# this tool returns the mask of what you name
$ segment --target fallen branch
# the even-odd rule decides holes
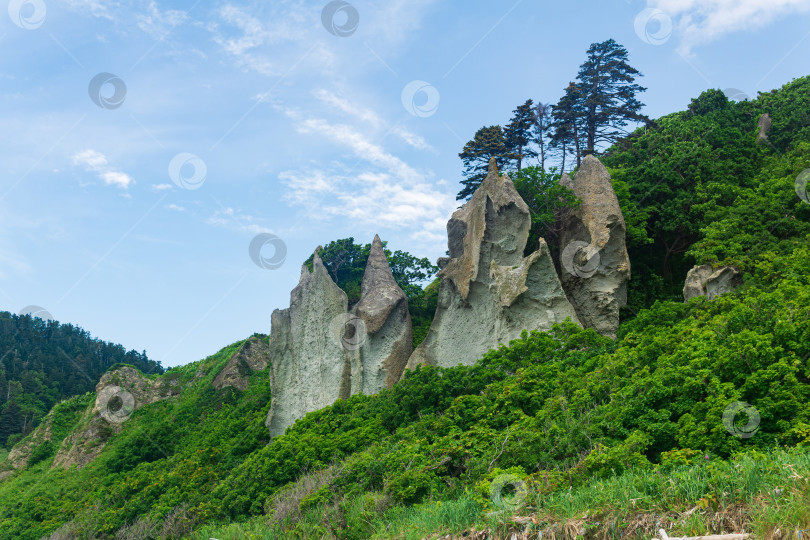
[[[669,537],[664,529],[659,529],[660,540],[745,540],[751,535],[748,533],[731,534],[711,535],[705,535],[694,537]],[[657,537],[652,540],[659,540]]]

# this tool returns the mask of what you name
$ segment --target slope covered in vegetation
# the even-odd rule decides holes
[[[104,342],[91,336],[87,331],[75,326],[30,316],[0,312],[0,447],[10,447],[24,435],[31,432],[47,412],[60,400],[94,390],[100,375],[117,363],[128,363],[147,373],[163,373],[160,363],[149,359],[145,352],[127,351],[121,345]]]
[[[53,457],[36,460],[0,481],[0,536],[20,538],[370,538],[413,538],[485,527],[498,531],[527,530],[562,537],[648,537],[661,525],[692,534],[744,528],[765,537],[810,529],[810,465],[810,205],[797,196],[795,178],[810,165],[810,118],[806,116],[809,79],[800,79],[753,102],[731,103],[720,92],[708,91],[693,102],[690,111],[670,115],[611,149],[606,158],[631,232],[631,305],[616,342],[566,322],[547,333],[533,332],[484,356],[474,367],[420,368],[391,389],[374,396],[357,395],[310,414],[270,443],[264,421],[270,402],[268,372],[251,373],[247,390],[214,389],[213,380],[242,344],[234,344],[203,361],[167,371],[184,387],[180,395],[136,410],[93,462],[81,469],[52,468]],[[693,263],[733,263],[745,270],[744,286],[711,302],[701,297],[684,304],[679,295],[686,269]],[[54,422],[69,431],[83,408],[92,407],[92,395],[74,398],[54,410]],[[757,143],[757,119],[767,111],[774,121],[766,141]]]

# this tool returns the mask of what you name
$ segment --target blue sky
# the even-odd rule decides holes
[[[80,325],[98,337],[140,350],[169,366],[197,360],[256,331],[268,333],[272,309],[286,307],[304,261],[317,245],[348,235],[365,244],[378,232],[392,247],[435,259],[446,251],[445,223],[456,205],[461,168],[457,153],[480,126],[507,122],[513,108],[527,99],[556,102],[568,81],[574,79],[589,43],[614,38],[629,49],[631,63],[643,73],[645,113],[654,117],[682,109],[705,88],[735,88],[752,96],[810,72],[810,0],[488,1],[396,0],[331,4],[324,24],[325,1],[156,1],[13,0],[0,16],[0,137],[0,309],[16,312],[30,304],[42,306],[58,320]],[[260,233],[274,234],[286,247],[286,258],[270,246],[261,252],[274,268],[262,268],[249,257],[250,241]]]

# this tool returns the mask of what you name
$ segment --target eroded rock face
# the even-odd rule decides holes
[[[508,176],[500,176],[493,159],[486,177],[469,202],[454,213],[447,225],[450,257],[439,260],[441,278],[437,311],[427,336],[410,357],[407,367],[413,369],[420,364],[447,367],[462,364],[471,365],[489,350],[518,337],[523,330],[548,330],[552,324],[570,318],[577,323],[577,317],[562,289],[545,241],[541,240],[537,250],[527,257],[523,257],[531,223],[529,210]]]
[[[710,301],[717,296],[730,292],[742,284],[742,276],[740,272],[737,268],[729,266],[723,266],[715,269],[710,265],[694,266],[687,274],[683,291],[684,301],[687,302],[691,299],[700,296],[706,296]]]
[[[267,339],[261,339],[257,337],[251,337],[233,357],[213,381],[213,386],[218,390],[230,386],[242,391],[248,388],[248,376],[251,372],[265,370],[269,362],[269,344]]]
[[[177,379],[170,377],[149,378],[136,369],[128,366],[123,366],[103,374],[96,388],[96,398],[93,408],[87,411],[80,422],[85,425],[84,429],[73,431],[70,436],[63,440],[51,466],[67,468],[74,465],[80,468],[91,462],[101,453],[110,435],[121,431],[123,423],[127,421],[134,411],[146,405],[178,395],[180,390]]]
[[[30,435],[21,441],[11,449],[8,455],[6,463],[15,469],[20,469],[27,465],[30,456],[34,449],[40,445],[51,441],[53,437],[52,430],[53,415],[50,411],[40,424]]]
[[[764,113],[759,117],[757,125],[758,131],[757,138],[757,142],[767,140],[769,132],[772,126],[772,119],[768,113]]]
[[[51,466],[67,468],[73,465],[81,468],[94,460],[101,452],[111,434],[119,432],[134,411],[148,404],[177,395],[180,389],[175,378],[169,377],[150,379],[133,367],[124,366],[103,374],[96,388],[96,399],[93,406],[87,409],[78,423],[83,428],[72,431],[68,437],[62,440]],[[53,439],[51,412],[30,436],[13,448],[9,455],[8,461],[14,468],[22,468],[27,464],[31,454],[36,447]]]
[[[625,244],[626,225],[607,170],[595,156],[589,154],[582,161],[573,180],[566,174],[560,183],[568,186],[582,202],[566,219],[561,237],[560,254],[560,271],[562,285],[584,328],[592,328],[603,335],[615,338],[619,323],[619,309],[626,304],[627,282],[630,278],[630,263]]]
[[[356,350],[359,364],[352,372],[352,393],[374,394],[383,388],[389,388],[398,381],[413,350],[411,318],[408,309],[407,297],[394,278],[383,249],[380,237],[375,235],[363,278],[360,299],[352,311],[364,324],[359,339],[363,343]]]
[[[292,290],[290,307],[283,310],[276,310],[272,313],[270,347],[271,369],[271,405],[266,422],[272,437],[282,434],[286,428],[307,412],[316,410],[332,404],[338,398],[348,398],[350,394],[351,368],[342,346],[340,334],[335,334],[333,321],[347,313],[347,295],[334,283],[316,250],[313,262],[313,272],[303,265],[299,284]]]
[[[266,422],[272,437],[282,434],[287,427],[309,412],[331,405],[338,399],[359,393],[372,394],[392,385],[399,379],[412,350],[411,323],[405,294],[395,282],[379,239],[375,237],[363,279],[360,300],[350,313],[346,295],[333,281],[315,250],[312,273],[304,265],[298,286],[292,291],[290,308],[273,312],[269,354],[271,359],[271,406]]]

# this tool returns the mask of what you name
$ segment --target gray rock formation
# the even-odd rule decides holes
[[[718,296],[732,291],[742,283],[742,277],[740,272],[737,268],[729,266],[723,266],[715,269],[710,265],[703,265],[699,266],[695,266],[688,272],[683,290],[684,300],[686,302],[693,298],[700,296],[706,296],[710,301]]]
[[[269,347],[268,340],[255,337],[250,337],[231,359],[222,371],[217,375],[212,384],[218,390],[230,386],[242,391],[247,389],[249,381],[248,377],[251,372],[261,371],[267,368],[269,361]]]
[[[757,124],[758,131],[757,138],[757,143],[767,139],[768,132],[769,132],[772,126],[772,119],[768,113],[764,113],[759,117]]]
[[[394,280],[379,238],[375,237],[362,283],[361,299],[349,313],[346,294],[334,283],[316,252],[311,273],[304,265],[298,286],[292,291],[290,308],[273,312],[269,354],[271,359],[271,406],[266,422],[272,437],[282,434],[286,428],[307,413],[333,404],[337,400],[358,393],[372,394],[392,385],[399,379],[412,350],[411,323],[406,296]]]
[[[333,322],[347,314],[347,295],[333,282],[317,252],[320,248],[314,254],[312,273],[304,264],[299,283],[292,291],[290,307],[282,310],[275,310],[271,317],[270,355],[271,361],[271,405],[266,422],[272,437],[282,434],[287,427],[306,413],[330,405],[340,398],[348,398],[350,394],[351,370],[349,360],[344,353],[341,334],[336,334]]]
[[[363,323],[365,338],[361,337],[362,345],[356,349],[358,360],[359,373],[353,371],[352,393],[374,394],[383,388],[389,388],[398,381],[413,350],[412,328],[406,295],[395,281],[384,252],[380,237],[375,235],[362,282],[361,298],[352,311]]]
[[[52,463],[52,467],[70,468],[73,464],[80,468],[91,462],[101,453],[110,435],[119,432],[134,411],[144,406],[179,394],[179,385],[177,379],[172,377],[148,378],[135,368],[124,366],[103,374],[96,388],[96,399],[92,407],[88,407],[76,424],[83,427],[74,431],[62,441],[53,441],[53,417],[51,412],[33,432],[11,450],[7,461],[16,469],[26,466],[33,450],[42,444],[49,441],[61,443]]]
[[[615,338],[619,323],[619,309],[626,304],[627,287],[626,283],[630,278],[630,263],[625,244],[626,228],[624,219],[607,170],[597,158],[588,154],[582,161],[573,180],[567,175],[562,176],[561,184],[570,187],[582,202],[578,208],[570,213],[563,225],[560,249],[560,271],[562,285],[584,328],[592,328],[603,335]]]
[[[427,336],[411,356],[407,367],[413,369],[420,364],[448,367],[460,364],[471,365],[489,350],[518,337],[523,330],[548,330],[552,324],[570,318],[577,323],[577,316],[564,294],[545,241],[541,240],[536,251],[527,257],[523,257],[531,222],[529,210],[508,176],[500,176],[492,159],[487,176],[468,202],[453,214],[447,226],[450,258],[439,259],[440,273],[438,307]]]
[[[149,404],[166,399],[179,394],[180,390],[178,379],[174,377],[148,378],[137,369],[126,366],[104,373],[96,387],[96,399],[93,407],[87,411],[79,422],[84,428],[73,432],[62,441],[51,467],[62,467],[66,469],[75,464],[79,469],[91,462],[101,453],[110,435],[121,431],[123,425],[131,416],[133,412]]]

